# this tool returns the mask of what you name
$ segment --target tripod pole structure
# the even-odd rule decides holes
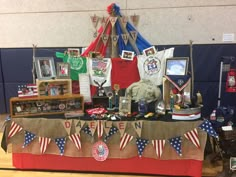
[[[33,84],[36,84],[36,79],[35,72],[36,74],[35,69],[35,53],[37,45],[33,44],[33,55],[32,60],[33,58],[32,67],[32,74],[33,80]]]

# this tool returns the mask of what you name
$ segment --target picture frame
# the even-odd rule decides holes
[[[230,157],[230,169],[234,171],[236,170],[236,157]]]
[[[61,62],[57,62],[57,79],[69,79],[70,77],[70,65],[69,63]]]
[[[156,48],[153,46],[148,48],[147,48],[143,50],[143,54],[146,56],[155,55],[157,52]]]
[[[136,54],[132,51],[122,50],[121,58],[125,60],[129,60],[132,61],[135,55]]]
[[[167,58],[166,60],[165,71],[165,75],[187,75],[188,69],[189,58],[187,57],[174,57],[172,58]]]
[[[56,73],[54,59],[53,57],[35,57],[35,63],[37,78],[40,80],[49,80],[55,78],[56,78]]]

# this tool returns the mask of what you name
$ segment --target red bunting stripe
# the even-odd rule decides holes
[[[103,125],[101,120],[98,120],[97,130],[98,138],[101,138],[103,134]]]
[[[158,157],[159,158],[161,158],[161,154],[162,155],[165,144],[165,140],[152,140],[152,143]]]
[[[17,133],[19,132],[23,129],[20,125],[16,124],[13,120],[10,127],[9,135],[8,133],[8,138],[14,137],[13,136]]]
[[[80,135],[75,133],[75,134],[70,135],[69,138],[75,145],[79,151],[81,148],[81,146]]]
[[[184,134],[185,137],[190,141],[198,148],[200,148],[200,145],[198,133],[196,127],[195,129]]]
[[[134,137],[128,134],[126,132],[122,137],[120,141],[120,150],[123,150],[126,146],[133,138]]]
[[[40,150],[42,154],[44,154],[48,146],[51,141],[51,138],[43,137],[39,137]]]

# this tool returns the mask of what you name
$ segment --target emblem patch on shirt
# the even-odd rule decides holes
[[[144,71],[148,74],[150,75],[155,74],[159,72],[161,68],[161,63],[160,59],[155,56],[149,56],[145,61],[143,65]]]
[[[80,70],[82,68],[83,64],[83,58],[81,57],[69,57],[68,60],[69,64],[70,62],[71,69],[76,70]]]

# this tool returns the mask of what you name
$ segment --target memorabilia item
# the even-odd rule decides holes
[[[114,84],[115,96],[115,109],[118,109],[119,107],[119,95],[120,85],[118,84]]]
[[[125,60],[133,60],[134,56],[135,55],[133,51],[122,50],[121,58]]]
[[[187,57],[175,57],[171,58],[167,58],[166,61],[165,71],[165,75],[186,75],[188,71],[188,66],[189,58]]]
[[[236,69],[230,69],[227,74],[226,88],[226,92],[236,92]]]
[[[143,50],[143,54],[146,56],[155,55],[157,52],[156,48],[153,46],[151,47],[150,47],[146,49]]]
[[[57,62],[57,78],[60,79],[69,79],[70,77],[70,64],[68,63],[61,62]]]
[[[119,104],[119,114],[122,115],[126,115],[131,113],[131,98],[129,97],[120,97]]]
[[[111,91],[107,93],[107,95],[109,99],[108,110],[112,110],[113,108],[112,101],[113,93]]]
[[[26,85],[18,85],[18,97],[23,98],[30,97],[34,97],[38,96],[38,90],[36,84],[28,84]]]
[[[139,114],[145,115],[148,111],[148,106],[146,100],[143,98],[139,100],[138,104],[138,108]]]
[[[96,142],[93,146],[92,150],[92,154],[95,160],[100,161],[105,161],[107,158],[109,154],[109,150],[107,145],[103,142],[101,141]]]
[[[97,96],[102,97],[102,96],[106,96],[105,89],[104,91],[103,85],[105,84],[106,80],[101,83],[101,84],[94,80],[94,83],[98,84],[97,85]]]
[[[84,101],[86,102],[90,102],[92,101],[91,96],[90,85],[90,81],[89,74],[83,73],[85,74],[79,74],[79,83],[80,95],[81,93],[84,97]]]
[[[37,77],[40,80],[44,80],[56,78],[56,73],[54,61],[53,57],[35,57],[35,62]]]
[[[232,170],[236,170],[236,157],[230,157],[230,169]]]
[[[166,110],[164,101],[162,99],[161,101],[157,101],[155,107],[155,112],[159,115],[165,115],[166,114]]]

